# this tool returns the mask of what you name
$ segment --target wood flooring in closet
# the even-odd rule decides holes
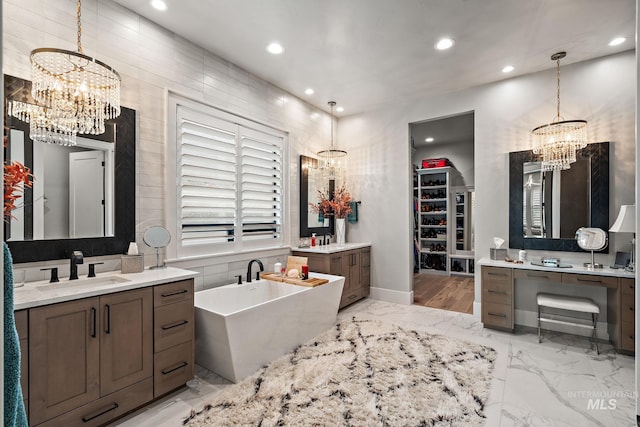
[[[435,308],[464,313],[472,314],[473,310],[474,292],[474,278],[467,276],[447,276],[424,273],[414,274],[414,304]]]

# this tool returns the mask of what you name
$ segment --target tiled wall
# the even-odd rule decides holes
[[[82,4],[83,47],[85,54],[95,57],[115,68],[122,76],[122,104],[137,111],[138,130],[136,176],[137,195],[136,208],[137,239],[139,247],[144,250],[146,266],[155,263],[155,254],[142,243],[142,234],[149,225],[165,225],[164,175],[165,149],[165,108],[167,90],[289,132],[289,178],[286,205],[286,241],[297,243],[299,236],[298,158],[300,154],[311,155],[327,145],[330,139],[330,116],[291,94],[210,53],[110,0],[84,0]],[[3,33],[4,73],[30,80],[29,52],[34,48],[49,47],[76,50],[76,2],[72,0],[3,0]],[[247,261],[258,256],[270,265],[287,253],[287,249],[274,251],[172,263],[200,272],[195,285],[199,288],[233,281],[236,274],[246,273]],[[38,265],[20,265],[29,269],[28,280],[43,279],[46,273],[40,271]],[[102,270],[118,269],[118,257],[109,257]],[[61,266],[61,276],[68,275],[68,261],[45,263]],[[86,265],[79,270],[86,273]]]

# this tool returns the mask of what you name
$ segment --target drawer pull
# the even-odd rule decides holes
[[[161,371],[163,375],[166,375],[180,369],[185,367],[189,365],[188,364],[187,362],[183,362],[181,363],[175,367],[170,369],[166,369]]]
[[[106,321],[106,327],[105,332],[110,335],[111,325],[110,307],[107,303],[105,306],[107,320]]]
[[[498,317],[506,318],[508,316],[505,314],[500,314],[489,312],[488,311],[488,315]]]
[[[498,291],[489,289],[489,290],[486,291],[489,293],[491,293],[503,295],[507,295],[506,292],[502,291]]]
[[[116,403],[113,403],[111,407],[107,408],[92,416],[86,417],[82,417],[82,421],[86,423],[109,412],[114,410],[118,408],[120,406]]]
[[[635,307],[634,306],[630,306],[629,309],[631,311],[635,311]]]
[[[548,275],[542,274],[536,274],[526,273],[527,277],[540,278],[548,279],[549,278]]]
[[[489,272],[486,274],[489,275],[494,276],[507,277],[507,275],[503,273],[499,273]]]
[[[96,336],[97,330],[96,332],[97,325],[96,316],[97,312],[96,308],[92,307],[91,306],[92,318],[92,324],[93,324],[91,336],[92,338],[96,338]]]
[[[188,324],[188,322],[187,320],[183,320],[183,321],[178,322],[168,325],[162,326],[163,331],[164,330],[168,330],[177,327],[187,324]]]
[[[584,279],[579,277],[578,279],[577,277],[577,281],[584,282],[598,283],[602,283],[602,281],[600,280],[588,279]]]
[[[351,295],[347,298],[350,300],[352,300],[358,297],[358,295],[357,295],[353,294],[355,295]]]
[[[635,336],[633,336],[629,335],[629,339],[630,339],[634,341],[635,341]]]
[[[188,290],[184,289],[182,290],[170,293],[165,294],[161,294],[162,297],[165,298],[178,295],[183,294],[188,292]]]

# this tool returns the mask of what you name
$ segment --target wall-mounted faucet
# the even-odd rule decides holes
[[[254,259],[249,262],[247,272],[247,280],[246,280],[249,284],[251,281],[251,269],[254,262],[257,262],[259,266],[260,270],[259,272],[256,272],[256,280],[260,280],[259,273],[264,271],[264,267],[262,262],[258,259]]]
[[[80,251],[74,251],[71,253],[70,260],[70,275],[69,280],[74,280],[78,279],[78,274],[77,265],[79,264],[83,264],[83,253]]]

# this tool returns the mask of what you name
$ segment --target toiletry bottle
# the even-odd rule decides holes
[[[308,265],[303,265],[301,266],[302,272],[302,278],[303,280],[307,280],[309,277],[309,269]]]
[[[281,273],[282,265],[279,259],[277,259],[277,261],[274,265],[274,272],[276,275],[280,275]]]
[[[315,247],[316,245],[316,233],[312,233],[311,242],[311,247]]]

